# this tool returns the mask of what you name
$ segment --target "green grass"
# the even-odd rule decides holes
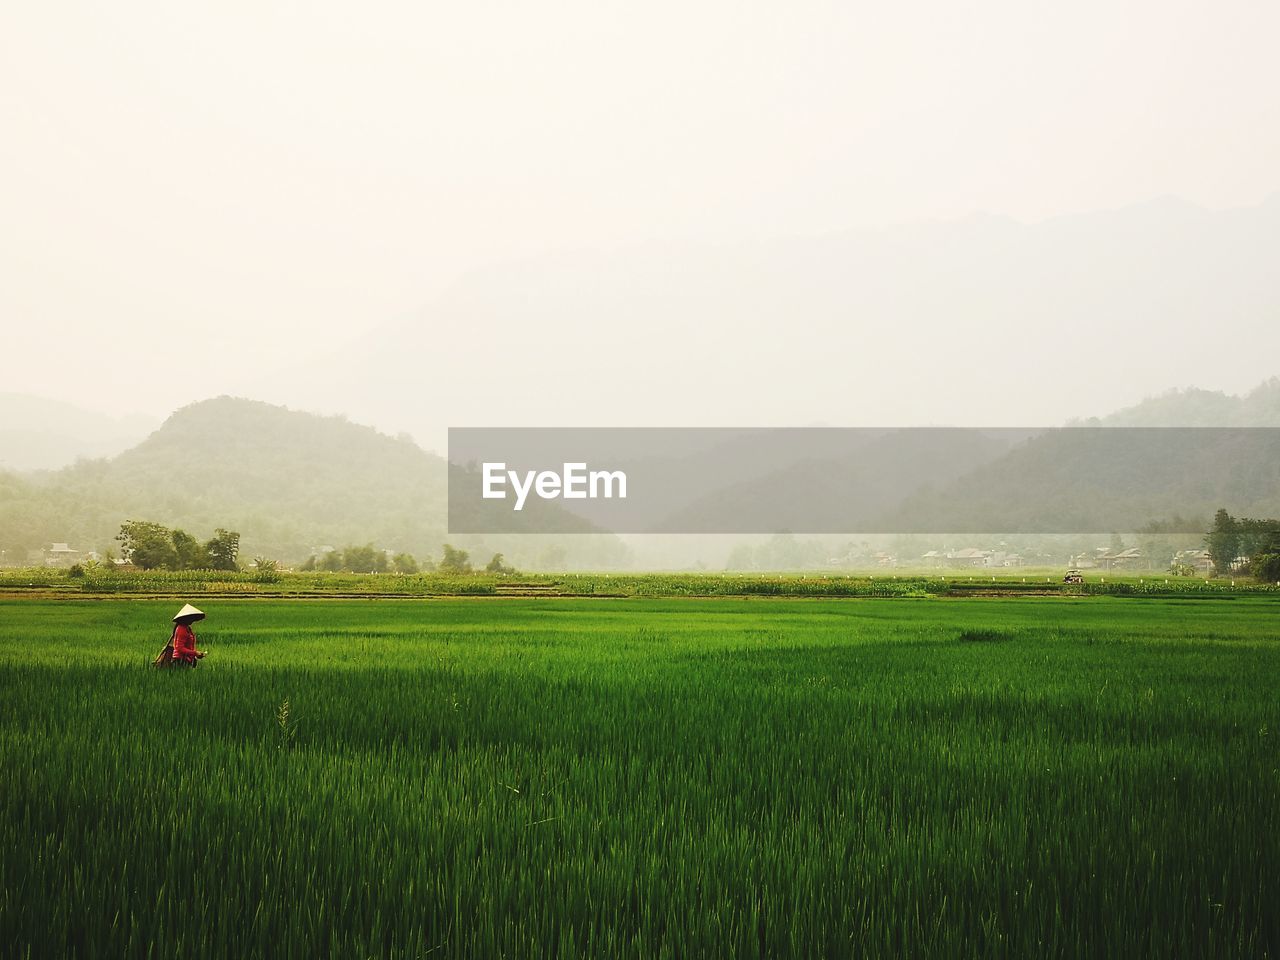
[[[1280,954],[1280,605],[1263,597],[1202,601],[1090,597],[1081,599],[212,601],[198,635],[211,656],[197,671],[155,673],[145,666],[165,639],[173,602],[144,600],[0,601],[0,949],[6,957],[729,957],[962,956],[1265,957]]]

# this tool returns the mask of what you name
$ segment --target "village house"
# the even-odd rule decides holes
[[[1202,549],[1180,551],[1175,554],[1174,561],[1175,565],[1181,565],[1190,567],[1197,573],[1205,574],[1213,572],[1214,566],[1213,562],[1207,551]]]
[[[1010,568],[1017,568],[1024,565],[1024,558],[1019,554],[1014,552],[996,551],[989,555],[987,565],[991,567]]]
[[[1105,570],[1118,570],[1139,568],[1145,565],[1145,559],[1138,548],[1130,548],[1114,553],[1108,551],[1095,559],[1095,565]]]
[[[54,542],[49,548],[44,551],[44,565],[52,567],[69,567],[80,560],[80,551],[72,549],[66,542]]]

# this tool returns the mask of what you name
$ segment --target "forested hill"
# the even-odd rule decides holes
[[[407,438],[394,438],[337,417],[323,417],[249,400],[221,397],[181,408],[143,442],[112,459],[86,462],[25,481],[10,480],[14,495],[0,503],[0,535],[7,546],[39,546],[42,541],[64,540],[82,549],[109,545],[123,519],[143,518],[181,527],[203,537],[219,526],[242,531],[244,552],[289,558],[304,557],[314,545],[372,542],[395,550],[437,551],[444,533],[446,472],[444,459],[426,452]]]
[[[622,563],[623,546],[613,537],[450,537],[447,533],[447,467],[444,460],[413,443],[337,417],[324,417],[255,401],[223,397],[183,407],[140,444],[111,459],[80,462],[60,470],[30,474],[0,473],[0,546],[7,562],[25,562],[28,552],[63,540],[79,551],[109,549],[123,520],[143,519],[183,528],[202,540],[220,526],[242,533],[242,560],[260,554],[290,563],[303,561],[315,547],[367,544],[424,557],[437,556],[446,539],[484,560],[495,551],[530,567],[591,568]],[[1106,529],[1121,529],[1126,519],[1209,518],[1219,505],[1241,516],[1273,516],[1280,511],[1280,442],[1268,432],[1241,438],[1207,433],[1186,449],[1171,447],[1162,455],[1177,457],[1183,482],[1152,500],[1144,462],[1135,448],[1111,449],[1108,436],[1085,442],[1068,430],[1033,441],[993,459],[956,457],[955,475],[933,474],[934,488],[929,494],[895,482],[895,495],[874,500],[882,529],[948,527],[958,515],[991,530],[1044,529],[1045,518],[1106,504],[1116,513]],[[1272,380],[1240,398],[1196,389],[1166,394],[1100,422],[1106,425],[1280,426],[1280,381]],[[774,496],[796,484],[781,463],[778,483],[756,491]],[[832,481],[851,482],[848,464],[831,464]],[[740,498],[726,498],[732,509],[750,509]]]
[[[1224,507],[1234,514],[1260,519],[1280,515],[1280,430],[1233,427],[1219,429],[1150,427],[1126,429],[1099,428],[1050,431],[1018,445],[998,460],[983,464],[954,481],[906,498],[886,524],[890,529],[1037,532],[1116,531],[1132,533],[1154,524],[1173,524],[1181,532],[1207,529],[1217,508]]]
[[[469,550],[481,563],[498,551],[517,564],[586,567],[619,564],[623,547],[611,536],[538,537],[449,536],[447,532],[447,465],[443,458],[423,450],[407,437],[392,437],[340,417],[315,415],[251,400],[222,397],[182,407],[142,443],[111,459],[80,462],[63,470],[28,475],[0,474],[0,546],[9,562],[23,562],[28,552],[61,540],[80,550],[118,548],[113,539],[125,519],[144,519],[183,529],[203,540],[219,527],[240,531],[242,563],[261,555],[291,563],[303,561],[318,546],[371,545],[424,558],[438,557],[444,541]],[[556,528],[581,531],[588,528],[579,520]]]
[[[1271,378],[1247,393],[1238,396],[1216,391],[1193,388],[1171,391],[1155,396],[1103,418],[1086,422],[1108,426],[1209,427],[1237,426],[1244,427],[1280,427],[1280,378]]]
[[[1133,530],[1135,525],[1181,517],[1208,524],[1218,506],[1252,518],[1280,516],[1280,426],[1280,378],[1273,378],[1240,396],[1194,388],[1167,392],[1100,419],[1076,422],[1072,425],[1139,428],[1119,431],[1054,431],[1030,441],[925,496],[908,498],[896,517],[902,523],[931,528],[960,521],[969,529],[1045,530],[1057,523],[1078,526],[1082,517],[1103,521],[1098,530]]]
[[[202,503],[252,504],[259,510],[307,515],[327,525],[348,518],[377,523],[380,503],[394,511],[398,524],[406,511],[416,508],[440,517],[445,496],[445,462],[406,438],[394,438],[340,417],[323,417],[255,401],[223,397],[190,405],[174,413],[158,432],[109,462],[111,480],[168,497],[185,497],[184,506],[192,510]]]
[[[1136,531],[1154,523],[1206,529],[1217,507],[1248,517],[1280,516],[1280,379],[1272,378],[1240,397],[1201,389],[1170,391],[1101,419],[1072,422],[1072,430],[1050,430],[1018,442],[973,431],[915,437],[908,431],[888,434],[840,459],[815,459],[781,464],[767,475],[709,493],[670,520],[666,529],[696,530],[730,526],[736,516],[778,516],[780,503],[789,513],[789,529],[810,532],[830,527],[838,505],[850,531],[1055,533],[1081,531]]]

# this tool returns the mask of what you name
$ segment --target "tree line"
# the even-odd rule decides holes
[[[139,569],[239,571],[238,557],[240,540],[239,532],[217,528],[212,538],[202,541],[181,528],[169,528],[155,521],[131,520],[123,522],[115,539],[121,544],[121,557]],[[444,543],[440,560],[427,559],[420,562],[412,554],[405,552],[395,554],[366,543],[310,556],[300,569],[306,571],[416,574],[420,572],[437,572],[456,575],[476,573],[468,552]],[[507,564],[502,553],[495,553],[482,570],[487,574],[508,575],[517,572]],[[275,572],[277,563],[258,557],[254,565],[259,572]]]
[[[121,544],[122,557],[136,567],[144,569],[237,571],[240,536],[238,532],[217,527],[212,538],[202,542],[181,528],[171,529],[152,521],[129,520],[123,523],[115,539]]]
[[[1213,527],[1205,539],[1206,551],[1213,562],[1215,573],[1223,575],[1241,567],[1252,576],[1262,581],[1280,581],[1280,520],[1266,519],[1235,518],[1225,509],[1219,509],[1215,515]]]
[[[331,572],[416,574],[420,572],[436,572],[455,575],[475,573],[468,551],[446,544],[442,545],[442,554],[439,560],[427,559],[420,561],[410,553],[391,554],[387,551],[378,549],[371,544],[360,546],[348,546],[341,550],[331,550],[318,555],[312,555],[301,567],[301,571],[324,571]],[[496,553],[484,567],[483,573],[507,575],[517,572],[508,566],[502,553]]]

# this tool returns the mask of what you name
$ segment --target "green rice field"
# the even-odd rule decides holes
[[[242,599],[194,598],[210,615],[196,630],[208,657],[197,671],[150,670],[178,604],[169,599],[0,599],[0,956],[33,958],[318,957],[488,958],[893,957],[1280,957],[1280,604],[1275,597],[935,597],[895,599]]]

